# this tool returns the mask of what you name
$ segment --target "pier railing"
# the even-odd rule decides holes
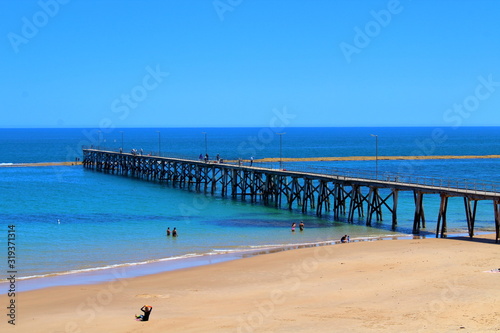
[[[270,169],[286,171],[297,172],[319,175],[333,176],[339,179],[357,179],[404,184],[418,185],[452,189],[457,189],[469,191],[476,193],[483,192],[489,192],[500,193],[500,182],[487,181],[453,178],[447,178],[427,176],[416,174],[405,174],[393,172],[363,170],[343,168],[343,169],[318,166],[313,166],[314,162],[253,162],[251,166],[257,168]],[[175,153],[161,152],[159,155],[158,152],[148,153],[137,151],[137,155],[143,156],[172,158],[200,162],[198,158]],[[224,159],[224,164],[228,165],[249,167],[251,163],[247,160],[239,160],[235,158]],[[111,148],[102,147],[83,147],[86,149],[94,149],[102,151],[117,152],[121,150],[117,148]],[[207,163],[215,163],[216,161],[212,159]],[[130,151],[123,151],[123,153],[130,153]]]
[[[304,165],[298,165],[293,162],[287,162],[282,164],[284,170],[308,173],[318,175],[324,175],[335,176],[340,178],[349,179],[357,178],[365,180],[372,180],[376,181],[428,186],[443,188],[468,190],[474,192],[493,192],[500,193],[500,182],[478,181],[466,179],[452,178],[446,178],[426,176],[415,174],[406,174],[390,172],[377,172],[365,170],[342,169],[323,167],[315,167],[310,164]]]

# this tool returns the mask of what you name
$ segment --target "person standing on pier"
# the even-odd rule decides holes
[[[254,165],[253,164],[253,161],[254,159],[252,155],[250,158],[250,166]]]

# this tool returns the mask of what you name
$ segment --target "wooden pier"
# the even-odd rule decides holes
[[[403,191],[413,191],[415,206],[413,233],[418,234],[426,225],[424,210],[424,195],[440,195],[440,206],[437,219],[436,236],[445,237],[447,230],[446,216],[449,197],[463,197],[469,237],[473,237],[476,214],[477,202],[481,200],[490,200],[493,204],[494,221],[496,230],[496,242],[500,242],[500,188],[490,184],[480,184],[419,177],[383,174],[369,175],[341,174],[328,171],[277,169],[268,167],[209,162],[185,159],[143,155],[93,149],[83,149],[83,167],[94,170],[155,181],[177,184],[182,187],[192,187],[197,191],[205,191],[214,194],[218,193],[223,197],[239,198],[274,206],[278,208],[299,209],[305,214],[309,209],[319,216],[331,211],[335,220],[345,217],[348,222],[353,222],[356,217],[366,219],[366,224],[370,226],[373,220],[381,221],[383,217],[383,209],[389,211],[393,230],[397,224],[398,192]]]

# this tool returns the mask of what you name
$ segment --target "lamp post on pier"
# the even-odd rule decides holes
[[[124,134],[124,132],[122,131],[120,131],[121,135],[121,149],[119,150],[123,151]]]
[[[158,135],[158,156],[161,156],[161,132],[159,131],[157,131]]]
[[[372,137],[375,137],[376,145],[376,178],[378,178],[378,135],[370,134]]]
[[[279,135],[280,139],[280,169],[282,169],[282,136],[287,133],[285,132],[281,132],[283,133],[277,133],[275,134]]]
[[[207,132],[202,132],[202,134],[204,134],[205,150],[205,156],[208,155],[208,151],[207,136]]]

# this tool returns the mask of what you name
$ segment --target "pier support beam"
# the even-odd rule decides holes
[[[500,200],[495,200],[493,201],[494,207],[495,222],[496,234],[496,243],[499,243],[500,241]]]
[[[356,184],[352,184],[352,189],[350,193],[350,206],[348,216],[348,222],[353,223],[354,219],[354,214],[357,209],[358,213],[358,218],[364,217],[364,212],[363,203],[364,201],[369,202],[368,198],[368,195],[364,196],[363,195],[361,191],[361,186]]]
[[[393,200],[392,219],[392,230],[395,230],[397,225],[397,216],[398,198],[399,190],[395,189],[392,189]]]
[[[330,206],[330,196],[331,196],[335,197],[334,190],[329,188],[328,181],[321,180],[320,183],[318,191],[318,197],[316,213],[317,216],[322,216],[323,209],[326,211],[330,211],[331,207]]]
[[[377,187],[370,187],[367,203],[367,214],[366,225],[371,226],[371,223],[373,215],[375,212],[377,222],[382,220],[382,212],[381,210],[382,200],[380,197],[379,192]]]
[[[334,186],[334,205],[333,209],[334,215],[334,219],[338,221],[340,214],[345,214],[346,208],[346,193],[344,189],[344,185],[343,184],[335,183]]]
[[[384,198],[380,195],[379,189],[376,187],[371,187],[370,190],[368,204],[367,225],[371,227],[371,223],[373,214],[376,214],[376,221],[378,222],[383,220],[382,209],[384,206],[391,212],[392,216],[392,229],[395,229],[397,222],[397,212],[398,190],[393,188],[390,193]],[[392,207],[388,204],[388,200],[392,197],[393,201]]]
[[[467,197],[464,197],[464,203],[466,216],[467,220],[468,230],[469,236],[472,238],[474,235],[474,227],[476,215],[477,201],[478,200],[473,200]],[[475,202],[474,203],[472,209],[471,206],[471,201]]]
[[[440,236],[441,238],[446,237],[447,229],[446,217],[448,201],[448,196],[444,195],[446,194],[441,194],[440,199],[441,197],[439,212],[437,221],[436,232],[436,238]]]
[[[292,210],[294,201],[297,200],[297,206],[301,206],[302,204],[301,193],[302,193],[304,189],[299,182],[299,181],[298,177],[292,177],[291,188],[288,199],[289,210]]]
[[[423,204],[423,197],[424,193],[419,191],[414,191],[415,210],[413,228],[413,233],[415,234],[419,234],[420,232],[420,228],[425,228],[425,218]]]
[[[313,180],[314,179],[306,178],[304,179],[303,196],[303,200],[302,211],[303,213],[307,212],[307,207],[309,202],[310,209],[314,209],[315,207],[315,193],[317,189],[314,185]]]

